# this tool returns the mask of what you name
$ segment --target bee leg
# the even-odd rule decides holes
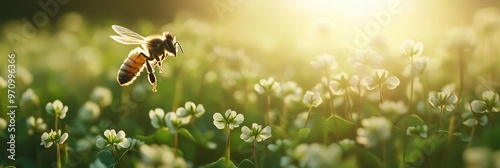
[[[151,85],[153,85],[152,91],[155,92],[157,92],[156,87],[157,86],[156,77],[154,73],[154,71],[152,67],[149,62],[146,62],[146,64],[148,75],[149,83],[150,81]]]
[[[163,71],[162,63],[165,58],[165,54],[161,56],[163,57],[160,58],[160,61],[157,62],[159,67],[159,72],[162,73]]]
[[[158,64],[159,68],[159,73],[162,73],[163,72],[162,63],[163,62],[156,62],[154,63],[150,66],[154,69]]]

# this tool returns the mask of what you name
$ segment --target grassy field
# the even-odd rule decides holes
[[[0,92],[8,94],[0,96],[0,140],[2,149],[11,149],[10,141],[15,139],[15,161],[8,158],[13,154],[8,150],[0,151],[0,165],[22,167],[197,167],[201,166],[214,167],[500,167],[500,114],[499,86],[500,78],[500,8],[490,7],[469,11],[463,22],[452,20],[441,23],[427,14],[415,15],[427,4],[403,2],[398,5],[391,1],[369,10],[362,7],[350,9],[342,5],[333,12],[326,13],[328,4],[298,2],[293,5],[282,5],[275,1],[261,7],[258,3],[228,4],[220,1],[216,20],[207,20],[188,11],[178,12],[171,23],[155,23],[145,20],[130,25],[111,21],[107,24],[92,24],[81,14],[75,12],[65,13],[51,24],[29,33],[21,20],[3,23],[0,50],[4,60],[0,61]],[[184,51],[164,60],[162,74],[156,66],[155,73],[158,81],[157,92],[153,92],[145,69],[130,86],[120,86],[117,82],[117,72],[130,51],[140,45],[123,45],[111,39],[109,35],[116,35],[110,25],[122,25],[144,36],[169,31],[175,34]],[[9,90],[15,91],[15,116],[9,115]],[[365,13],[347,14],[348,10],[372,11]],[[15,65],[15,73],[10,72],[9,65]],[[15,122],[15,132],[10,131],[12,122]],[[274,12],[279,5],[280,12]]]

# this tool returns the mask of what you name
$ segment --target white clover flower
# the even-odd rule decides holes
[[[480,114],[473,112],[467,112],[462,114],[463,124],[469,127],[471,127],[478,124],[482,126],[486,125],[488,123],[488,119],[486,115]]]
[[[361,66],[376,67],[383,59],[383,57],[378,54],[375,50],[369,49],[359,49],[361,50],[356,50],[353,56],[349,57],[348,58],[348,63],[352,65],[350,66],[357,67]]]
[[[292,165],[292,161],[293,161],[291,157],[287,156],[282,156],[280,159],[280,167],[285,168],[297,168],[297,166]]]
[[[124,131],[120,130],[117,134],[116,132],[113,128],[112,130],[105,130],[104,133],[104,137],[100,136],[101,135],[98,136],[96,141],[96,145],[99,149],[103,149],[103,148],[111,145],[114,146],[119,146],[123,148],[128,148],[130,144],[127,138],[125,138],[126,135]]]
[[[76,151],[77,152],[82,153],[94,150],[92,148],[94,147],[92,141],[93,140],[91,140],[86,137],[84,138],[78,139],[76,142],[76,147],[74,148]]]
[[[475,38],[476,33],[470,28],[461,27],[457,27],[447,31],[445,35],[445,37],[443,41],[443,46],[447,49],[453,51],[459,50],[460,51],[468,51],[474,48],[476,41],[476,36]]]
[[[0,118],[0,130],[4,130],[6,128],[7,124],[6,120],[2,118]]]
[[[482,94],[482,99],[472,101],[471,105],[472,107],[472,111],[476,112],[477,113],[496,112],[499,112],[500,110],[500,103],[499,94],[496,93],[492,91],[484,91]]]
[[[280,83],[275,81],[274,78],[271,77],[266,80],[267,79],[261,79],[258,84],[256,84],[254,85],[254,89],[258,94],[262,94],[264,93],[269,94],[273,94],[275,95],[279,93],[281,89]]]
[[[492,153],[489,148],[485,147],[473,147],[471,148],[467,148],[463,153],[463,161],[464,159],[466,166],[464,167],[473,168],[484,168],[491,167],[490,162],[491,157]]]
[[[230,109],[229,109],[225,111],[224,117],[222,114],[218,113],[214,113],[213,118],[213,124],[219,129],[224,129],[228,125],[231,130],[239,126],[244,120],[244,116],[241,114],[237,114],[236,111],[234,111]]]
[[[338,165],[341,163],[342,153],[342,148],[337,144],[333,143],[328,146],[322,144],[314,143],[309,145],[305,144],[301,144],[297,146],[294,152],[294,157],[298,162],[300,167],[312,167],[316,168],[325,167],[330,167],[333,165]]]
[[[471,127],[478,124],[482,126],[486,125],[488,122],[488,118],[484,112],[479,110],[477,111],[479,112],[473,111],[471,111],[471,104],[465,104],[464,107],[465,105],[464,109],[466,110],[461,116],[463,120],[463,124],[469,127]]]
[[[33,81],[33,76],[27,68],[23,66],[19,65],[20,66],[16,66],[16,78],[19,80],[16,80],[16,82],[19,81],[19,83],[23,83],[25,86],[29,86]]]
[[[140,146],[139,150],[140,152],[140,159],[136,166],[137,167],[155,167],[176,168],[182,168],[187,167],[186,161],[181,157],[175,157],[173,150],[169,147],[165,145],[159,145],[153,144],[151,145],[144,145]]]
[[[126,138],[129,140],[127,140],[129,144],[128,149],[131,150],[135,150],[139,149],[140,146],[144,145],[144,142],[138,139],[132,138]]]
[[[302,113],[297,114],[297,116],[294,121],[293,124],[296,128],[303,128],[303,127],[308,116],[308,112],[306,111],[304,112],[300,112]]]
[[[236,90],[233,92],[233,96],[235,100],[239,103],[244,104],[252,104],[256,102],[258,98],[257,93],[253,92],[248,92],[245,90]]]
[[[484,36],[492,35],[494,33],[500,28],[500,12],[498,8],[496,7],[486,7],[477,11],[474,15],[474,21],[473,26],[478,33],[479,35]]]
[[[498,168],[499,166],[500,168],[500,150],[495,150],[497,151],[493,152],[492,157],[492,159],[494,163],[494,167]]]
[[[101,108],[102,107],[106,107],[109,106],[112,102],[112,95],[111,91],[107,88],[106,87],[96,86],[92,92],[91,91],[90,98],[91,100],[99,104]]]
[[[232,88],[236,85],[237,78],[238,80],[240,78],[240,74],[236,71],[232,70],[228,68],[222,68],[220,71],[220,80],[223,87],[223,88],[227,89]]]
[[[22,95],[20,100],[20,104],[24,106],[26,106],[30,103],[35,104],[33,105],[38,105],[39,103],[39,98],[34,91],[30,88],[28,88]]]
[[[318,83],[312,87],[313,88],[309,91],[316,92],[320,93],[320,97],[322,97],[326,99],[330,99],[330,95],[327,89],[325,88],[326,82],[327,81],[325,77],[324,77],[321,79],[323,80],[323,78],[326,80],[324,81],[321,82],[323,83]]]
[[[204,80],[208,83],[212,83],[217,80],[218,76],[217,77],[217,72],[213,70],[209,70],[211,71],[206,72],[204,76]]]
[[[0,88],[2,89],[7,87],[7,82],[4,78],[0,76]]]
[[[282,88],[280,93],[283,97],[285,104],[289,105],[290,104],[293,102],[295,102],[299,101],[303,91],[301,87],[298,86],[296,82],[290,81],[286,81],[288,82],[283,83],[281,87]]]
[[[372,90],[378,87],[379,86],[385,86],[389,89],[393,90],[394,89],[400,84],[400,80],[397,77],[393,76],[389,76],[388,77],[389,73],[387,70],[383,69],[373,69],[370,76],[365,77],[362,81],[362,85],[364,85],[368,90]]]
[[[174,112],[167,112],[165,116],[165,122],[171,133],[175,133],[177,129],[181,127],[181,126],[189,123],[189,118],[183,117],[185,118],[181,118]]]
[[[428,100],[432,107],[433,106],[435,108],[444,108],[448,111],[452,111],[454,109],[454,105],[458,100],[457,96],[452,94],[452,93],[445,91],[441,92],[438,92],[437,95],[434,95],[430,96]]]
[[[33,135],[33,133],[37,132],[41,132],[45,130],[47,126],[43,121],[43,118],[35,118],[34,116],[30,116],[27,120],[28,135]],[[1,129],[1,125],[0,127]]]
[[[153,110],[150,110],[149,113],[149,117],[151,120],[151,125],[156,129],[162,128],[167,126],[165,120],[165,113],[163,109],[157,108]]]
[[[275,144],[269,144],[267,147],[269,150],[275,152],[279,150],[280,149],[287,149],[292,145],[292,141],[291,141],[287,139],[281,140],[283,139],[280,139],[276,140]]]
[[[55,115],[61,119],[64,119],[68,110],[68,107],[63,105],[63,104],[60,100],[56,100],[53,102],[49,102],[46,106],[46,111],[50,114]]]
[[[403,51],[406,55],[411,57],[420,55],[423,51],[424,47],[422,42],[415,43],[412,39],[407,39],[409,40],[404,41],[401,46]]]
[[[382,112],[383,112],[391,114],[406,114],[409,110],[408,108],[402,100],[400,100],[396,102],[394,101],[383,101],[379,106]]]
[[[91,101],[87,101],[78,111],[78,118],[84,121],[90,122],[95,120],[95,119],[99,118],[101,110],[98,104],[95,103]]]
[[[61,134],[61,130],[59,130],[56,132],[52,130],[49,133],[45,132],[41,135],[41,141],[40,145],[42,145],[46,148],[48,148],[53,145],[52,144],[56,143],[58,144],[62,144],[67,140],[68,136],[68,134],[67,133]]]
[[[306,91],[306,92],[303,98],[303,103],[308,107],[315,107],[319,106],[322,102],[323,101],[321,97],[319,92]]]
[[[201,104],[196,105],[195,103],[189,101],[187,102],[186,102],[184,107],[181,107],[177,108],[176,112],[177,116],[182,118],[186,117],[188,121],[189,120],[193,117],[199,118],[200,117],[205,113],[205,109],[203,105]]]
[[[350,139],[344,139],[338,142],[338,143],[340,147],[344,150],[346,150],[351,149],[354,145],[355,147],[355,141]]]
[[[256,123],[253,123],[251,129],[246,126],[243,126],[241,130],[242,131],[242,135],[241,133],[240,138],[246,142],[254,142],[252,141],[260,142],[265,140],[271,137],[272,136],[271,131],[271,127],[269,126],[267,126],[264,128],[261,127],[263,126]]]
[[[409,135],[418,135],[423,138],[427,138],[428,134],[427,136],[428,126],[426,125],[422,125],[424,126],[409,126],[407,129],[406,134]]]
[[[334,77],[330,83],[329,87],[332,91],[333,94],[337,95],[341,95],[345,93],[349,88],[354,91],[357,91],[356,87],[357,87],[359,81],[359,77],[357,75],[353,75],[349,77],[346,73],[340,73]]]
[[[305,157],[307,152],[308,152],[309,146],[308,144],[300,144],[294,148],[296,149],[291,153],[292,157],[298,160],[300,160],[304,158]]]
[[[427,67],[429,60],[430,60],[429,57],[425,56],[421,57],[415,57],[413,61],[413,73],[414,77],[416,77],[422,74],[424,74],[423,73]],[[403,71],[403,76],[411,76],[411,69],[412,69],[411,65],[407,65]]]
[[[358,137],[357,135],[356,141],[360,144],[364,145],[365,147],[370,148],[376,146],[379,142],[384,141],[390,138],[391,133],[392,123],[387,119],[383,117],[370,117],[372,118],[363,119],[361,122],[361,126],[362,124],[363,128],[358,128],[357,131]]]
[[[416,74],[422,74],[425,70],[427,67],[429,61],[429,57],[425,56],[421,57],[418,57],[414,59],[414,68],[416,72]]]
[[[310,62],[311,66],[318,69],[322,69],[333,70],[338,68],[338,65],[333,56],[326,54],[321,54],[316,57],[316,60],[314,60]]]

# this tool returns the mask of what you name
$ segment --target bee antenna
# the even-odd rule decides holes
[[[182,53],[184,53],[183,49],[181,44],[177,41],[176,43],[175,41],[175,45],[178,45],[181,50]]]

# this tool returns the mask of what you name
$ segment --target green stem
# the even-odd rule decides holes
[[[328,100],[328,104],[331,111],[331,113],[334,117],[335,115],[335,113],[332,101],[333,99],[333,93],[331,89],[329,88],[330,84],[330,74],[328,70],[327,68],[325,72],[327,81],[326,85],[327,85],[326,87],[328,91],[330,98]]]
[[[448,133],[447,148],[446,146],[447,152],[449,148],[450,149],[451,142],[453,138],[454,131],[455,119],[454,111],[452,111],[451,114],[450,125],[449,123]]]
[[[414,83],[414,68],[413,57],[410,57],[411,63],[411,76],[410,91],[409,107],[409,111],[411,115],[412,113],[412,107],[413,99]]]
[[[177,157],[178,149],[178,134],[177,130],[175,130],[174,139],[175,137],[174,150],[174,157],[176,158]]]
[[[269,116],[270,106],[270,94],[268,93],[266,97],[266,113],[265,117],[266,125],[271,125],[269,124],[270,122]]]
[[[115,161],[116,167],[120,167],[120,158],[118,157],[118,153],[116,149],[116,147],[113,143],[111,147],[112,147],[113,155],[113,156],[116,160]]]
[[[447,140],[444,153],[444,157],[442,158],[448,158],[448,152],[450,151],[452,143],[454,137],[454,133],[455,115],[453,110],[451,113],[451,115],[450,124],[449,124]],[[446,168],[448,163],[448,160],[445,160],[444,162]],[[442,110],[443,112],[445,107],[443,105]]]
[[[473,139],[474,137],[476,125],[474,122],[473,125],[471,129],[471,133],[470,137],[471,137],[468,143],[467,148],[469,148],[472,144]]]
[[[459,69],[459,86],[458,97],[457,104],[459,104],[462,97],[462,94],[464,86],[464,70],[463,59],[462,55],[463,55],[461,51],[458,52]]]
[[[176,111],[177,107],[178,107],[178,103],[182,98],[182,92],[183,88],[182,81],[183,81],[181,77],[180,76],[176,76],[177,79],[175,83],[174,90],[174,97],[172,103],[172,111]]]
[[[439,132],[441,124],[443,116],[444,110],[445,107],[440,107],[440,116],[438,126],[437,132],[438,130]]]
[[[283,113],[281,117],[281,122],[280,124],[282,129],[285,130],[287,124],[287,120],[288,106],[286,102],[285,101],[283,109]]]
[[[454,132],[455,116],[454,111],[451,112],[451,116],[448,132],[451,134],[448,136],[450,141],[451,138],[449,137],[452,136],[452,135]]]
[[[230,135],[231,129],[229,128],[229,124],[226,125],[228,132],[228,134],[226,144],[226,152],[227,157],[226,159],[228,165],[230,161],[230,137],[231,133]]]
[[[382,90],[381,85],[378,85],[379,95],[379,109],[383,101],[382,94]],[[380,116],[381,115],[380,111],[382,110],[379,110],[378,115]]]
[[[34,119],[33,134],[36,134],[38,131],[38,122],[37,124],[38,115],[37,111],[40,111],[38,110],[34,112],[34,117],[33,115]],[[38,109],[38,106],[35,105],[35,108]]]
[[[35,118],[41,117],[39,118],[41,118],[43,113],[42,112],[40,102],[36,102],[35,104],[35,108],[37,109],[35,113]]]
[[[334,127],[334,131],[337,132],[338,132],[336,118],[336,114],[333,105],[333,93],[331,89],[329,88],[330,84],[330,74],[328,69],[325,69],[325,71],[327,82],[326,87],[329,92],[329,94],[330,98],[326,101],[328,101],[328,105],[331,111],[332,119]],[[334,134],[335,139],[338,141],[339,141],[339,138],[337,134]],[[306,122],[307,124],[307,119]]]
[[[386,140],[382,141],[382,158],[383,164],[387,166],[387,158],[386,145],[386,141],[384,141]]]
[[[425,77],[426,76],[421,76],[423,77],[419,77],[423,85],[422,94],[422,95],[424,98],[424,100],[428,100],[429,96],[428,98],[429,95],[425,93],[428,93],[429,84]],[[429,103],[425,103],[425,109],[427,112],[428,117],[427,118],[427,123],[433,123],[433,116],[432,111],[429,106]]]
[[[119,160],[122,160],[125,155],[129,150],[129,148],[127,148],[124,152],[119,158]]]
[[[254,158],[255,166],[258,168],[259,166],[257,155],[256,144],[257,146],[256,142],[257,144],[256,138],[255,136],[254,141]]]
[[[309,118],[310,114],[311,114],[312,106],[310,106],[308,112],[308,114],[304,123],[303,129],[304,128],[306,128]]]
[[[202,100],[203,100],[205,93],[204,95],[204,90],[205,90],[203,86],[204,86],[204,82],[205,82],[204,78],[206,74],[207,71],[200,71],[205,73],[201,73],[203,74],[198,76],[200,76],[198,80],[199,85],[198,88],[197,94],[199,99]],[[206,68],[201,68],[204,69]]]
[[[327,134],[328,134],[326,127],[327,129],[327,123],[325,120],[322,125],[323,125],[323,130],[322,128],[323,132],[323,143],[326,144],[331,144],[328,142],[329,138]]]
[[[56,143],[56,148],[57,162],[57,168],[61,168],[62,166],[61,165],[60,146],[59,145],[61,144]]]
[[[56,113],[55,118],[54,129],[56,130],[53,130],[57,132],[58,130],[58,121],[59,117]],[[36,120],[35,118],[35,122],[36,124]]]
[[[68,156],[69,151],[68,150],[69,138],[68,138],[65,143],[63,147],[65,153],[64,158],[64,163],[67,164],[68,162],[68,158],[69,154]],[[65,128],[65,132],[69,132],[69,127],[66,123]]]
[[[488,110],[489,114],[488,118],[489,117],[491,127],[494,127],[495,125],[493,117],[493,112],[490,110]]]
[[[351,111],[350,99],[348,93],[348,89],[346,88],[344,89],[345,91],[346,107],[347,109],[347,115],[350,120],[353,121],[353,119]]]
[[[432,159],[428,156],[425,157],[428,159],[426,159],[428,162],[429,168],[432,168]]]
[[[361,109],[362,111],[361,106],[361,82],[358,82],[358,95],[357,93],[358,99],[357,97],[358,101],[357,103],[359,104],[355,107],[357,107],[357,112],[358,116],[357,117],[358,119],[356,123],[357,123],[357,126],[359,129],[360,125],[360,121],[361,121],[360,119],[362,118],[361,113]]]

